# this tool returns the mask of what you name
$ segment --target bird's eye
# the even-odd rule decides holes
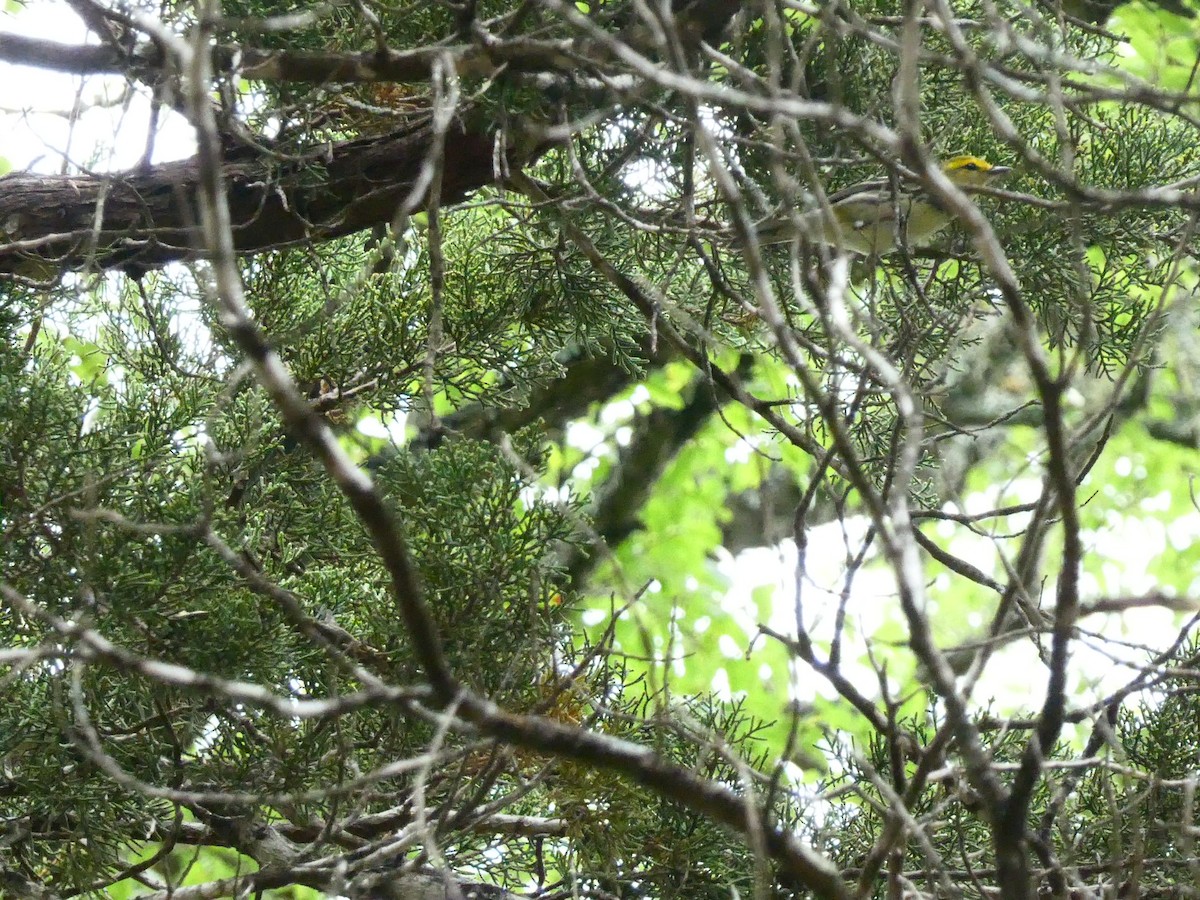
[[[975,171],[979,169],[979,165],[974,162],[968,162],[962,167],[965,169],[971,171]]]

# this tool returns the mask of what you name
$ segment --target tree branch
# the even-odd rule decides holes
[[[51,176],[19,172],[0,179],[0,236],[9,242],[0,246],[0,273],[28,271],[31,264],[48,264],[62,270],[123,267],[143,270],[207,255],[198,227],[196,199],[202,173],[199,156],[146,169],[101,176],[81,175]],[[339,237],[379,224],[390,223],[418,179],[432,139],[431,125],[423,119],[388,135],[323,146],[299,158],[283,160],[241,147],[225,156],[219,177],[231,218],[234,252],[244,254]],[[494,180],[495,138],[489,131],[459,124],[444,149],[445,165],[440,202],[453,203]],[[519,169],[546,150],[544,145],[525,153],[510,152],[506,164]]]

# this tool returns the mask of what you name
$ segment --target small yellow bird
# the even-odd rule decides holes
[[[797,236],[803,241],[822,244],[867,256],[882,256],[902,245],[910,249],[924,246],[953,221],[953,215],[939,206],[921,186],[901,185],[898,195],[891,179],[879,179],[855,184],[828,195],[828,206],[803,213],[794,218],[773,219],[762,222],[756,228],[758,240],[765,244],[786,242]],[[1012,172],[1010,167],[991,164],[982,158],[970,155],[956,155],[942,165],[943,172],[959,188],[969,190],[993,183]]]

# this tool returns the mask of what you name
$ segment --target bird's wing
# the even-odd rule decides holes
[[[885,187],[881,189],[857,191],[830,206],[836,209],[839,221],[855,229],[883,226],[896,220],[898,214],[906,216],[907,198],[902,195],[898,204],[890,189]]]
[[[827,199],[830,205],[835,205],[848,199],[858,194],[878,194],[889,190],[891,182],[887,179],[874,179],[849,185],[827,195]]]

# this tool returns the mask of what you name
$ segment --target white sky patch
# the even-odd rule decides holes
[[[626,422],[635,415],[635,406],[631,400],[627,399],[613,402],[605,406],[600,412],[599,419],[601,425],[612,427]]]
[[[1185,516],[1173,518],[1165,524],[1166,538],[1172,549],[1180,553],[1200,541],[1200,514],[1193,513]]]
[[[1144,498],[1139,502],[1139,508],[1147,513],[1161,512],[1165,513],[1170,509],[1172,498],[1171,492],[1165,490],[1153,496]]]
[[[748,463],[763,440],[760,436],[743,436],[734,445],[726,449],[724,454],[726,462],[732,465]]]
[[[379,439],[386,439],[389,435],[388,430],[377,416],[368,416],[359,420],[356,424],[356,430],[360,433],[367,437]]]
[[[114,171],[129,168],[140,162],[147,145],[151,106],[149,90],[141,86],[132,89],[123,78],[115,76],[92,76],[84,78],[40,68],[0,63],[0,109],[5,131],[1,154],[14,169],[51,173],[62,171],[64,155],[74,169],[83,165],[93,171]],[[71,44],[97,43],[67,4],[51,0],[32,4],[0,19],[0,28],[9,33]],[[159,127],[154,139],[153,162],[184,158],[195,153],[194,131],[183,118],[165,106],[160,112]]]
[[[206,721],[199,737],[195,742],[193,750],[196,756],[203,757],[218,739],[220,733],[221,723],[219,719],[215,716],[210,716]]]
[[[1084,602],[1104,596],[1135,596],[1162,588],[1150,568],[1169,546],[1181,552],[1200,540],[1200,512],[1165,521],[1170,497],[1150,497],[1153,515],[1110,513],[1103,526],[1084,532],[1088,571],[1080,573],[1080,591]],[[1132,612],[1085,618],[1080,627],[1131,646],[1089,647],[1087,639],[1075,643],[1071,662],[1069,695],[1074,703],[1087,704],[1125,684],[1145,661],[1144,647],[1162,646],[1178,629],[1186,615],[1160,608],[1140,608]],[[731,584],[721,605],[749,635],[756,631],[760,612],[752,596],[756,589],[768,588],[772,597],[763,614],[769,627],[785,635],[795,635],[795,546],[790,539],[773,548],[749,548],[733,558],[718,559],[718,568]],[[890,635],[898,622],[906,635],[893,575],[874,547],[853,582],[844,637],[842,673],[868,697],[878,695],[878,679],[866,660],[867,640],[887,626]],[[845,573],[848,544],[852,553],[861,543],[867,520],[847,519],[845,535],[841,524],[833,522],[809,528],[802,601],[805,626],[820,648],[831,638]],[[1032,642],[1022,639],[997,650],[973,696],[979,705],[994,701],[996,712],[1028,712],[1041,706],[1049,672]],[[926,529],[950,540],[949,551],[990,573],[1001,569],[1000,552],[1015,555],[1019,540],[994,541],[986,535],[968,533],[956,525]],[[804,665],[796,664],[790,687],[792,697],[836,699],[836,692]],[[954,603],[953,578],[931,566],[926,575],[935,576],[928,613],[936,620],[939,605]],[[1042,486],[1037,478],[1023,478],[1003,487],[1003,494],[1036,497]],[[964,510],[981,512],[995,507],[995,491],[963,498]],[[1054,610],[1054,563],[1047,564],[1043,604],[1047,610]],[[976,632],[990,623],[991,609],[982,606],[978,614],[964,616]],[[995,530],[1006,534],[1018,531],[1028,518],[1012,516]],[[887,659],[890,647],[874,642],[871,648]],[[1057,543],[1052,538],[1050,556],[1057,560]],[[729,638],[729,649],[737,642],[737,634]],[[1193,585],[1200,591],[1199,571]]]
[[[576,481],[583,483],[590,482],[593,476],[600,465],[600,460],[597,455],[587,457],[572,469],[571,478]]]
[[[733,698],[733,694],[727,670],[723,668],[719,668],[713,675],[710,686],[713,693],[717,699],[724,702],[728,702]]]
[[[625,168],[623,175],[626,184],[644,194],[651,199],[664,200],[672,196],[674,192],[670,179],[670,170],[662,162],[646,157],[641,157],[630,162]]]
[[[582,611],[581,618],[584,625],[588,627],[594,627],[609,619],[609,614],[606,610],[597,608],[587,608]]]
[[[81,435],[85,435],[93,431],[99,422],[101,406],[99,398],[93,397],[89,399],[87,408],[82,419],[80,431]]]
[[[556,486],[540,484],[526,484],[519,492],[519,501],[528,509],[540,503],[552,504],[560,504],[570,502],[572,495],[570,484],[565,484],[560,487]]]
[[[606,433],[588,422],[584,421],[579,421],[568,424],[565,438],[567,445],[575,449],[591,453],[595,447],[605,441],[607,437]]]
[[[630,394],[629,403],[635,407],[639,407],[647,402],[652,398],[649,389],[643,384],[639,384],[633,388]]]
[[[406,441],[406,425],[408,414],[403,411],[398,411],[386,424],[377,416],[373,415],[362,418],[356,425],[356,430],[368,437],[378,439],[389,440],[399,446],[403,446]]]
[[[718,649],[725,658],[730,659],[736,659],[741,657],[744,651],[742,647],[728,634],[723,634],[718,639]]]

